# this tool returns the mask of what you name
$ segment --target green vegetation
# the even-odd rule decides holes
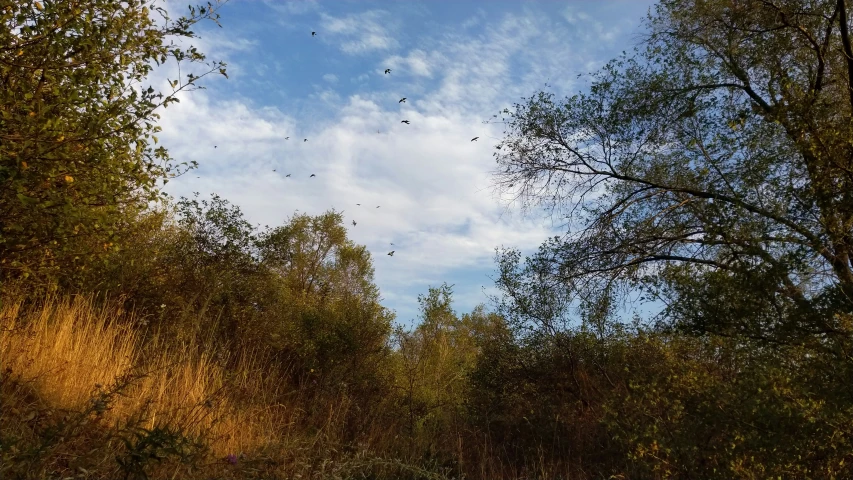
[[[853,60],[851,7],[844,1],[663,0],[648,20],[651,33],[637,54],[615,60],[596,74],[590,90],[562,101],[544,91],[505,112],[508,129],[497,156],[501,183],[571,219],[566,235],[549,240],[529,259],[513,249],[498,251],[498,309],[456,313],[450,285],[432,288],[419,298],[421,316],[411,329],[395,328],[393,314],[382,306],[369,251],[348,239],[341,213],[292,216],[285,225],[259,230],[244,219],[241,210],[220,197],[162,200],[158,186],[186,167],[157,145],[157,112],[208,73],[226,74],[222,62],[208,63],[163,94],[145,85],[153,65],[173,61],[204,64],[202,53],[172,45],[199,21],[217,19],[217,4],[192,8],[189,16],[172,22],[153,1],[72,0],[60,2],[0,1],[0,359],[0,477],[14,479],[77,478],[550,479],[853,478]],[[626,322],[617,316],[621,300],[639,293],[666,306],[658,316]]]

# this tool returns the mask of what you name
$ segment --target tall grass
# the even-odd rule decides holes
[[[22,311],[18,303],[6,303],[0,310],[0,356],[5,370],[13,375],[17,385],[24,385],[51,408],[75,411],[84,409],[96,393],[124,375],[131,374],[136,378],[103,415],[108,421],[119,422],[132,418],[141,419],[143,428],[165,425],[178,426],[187,434],[205,436],[213,453],[219,455],[256,450],[280,439],[295,410],[276,402],[280,392],[251,353],[244,353],[235,359],[217,358],[203,341],[174,343],[155,332],[143,341],[143,332],[130,326],[135,322],[133,316],[106,302],[97,307],[91,298],[78,297],[72,300],[49,299],[38,308]]]
[[[258,351],[216,348],[213,339],[179,337],[145,329],[144,321],[121,309],[118,304],[83,296],[70,299],[46,299],[42,304],[22,308],[20,303],[5,301],[0,307],[0,402],[0,478],[271,478],[337,479],[350,478],[447,478],[442,474],[375,453],[394,451],[396,426],[371,421],[359,423],[364,426],[355,445],[348,441],[347,424],[367,414],[345,390],[320,394],[293,381],[292,372]]]

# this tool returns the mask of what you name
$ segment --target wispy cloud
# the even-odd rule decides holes
[[[374,256],[377,280],[388,305],[399,309],[402,321],[414,317],[416,295],[443,281],[457,283],[456,293],[463,311],[486,299],[481,286],[491,287],[487,274],[494,270],[494,248],[503,245],[530,251],[555,232],[548,218],[522,217],[497,198],[491,187],[492,154],[503,126],[483,123],[493,113],[550,82],[558,91],[569,92],[576,88],[575,77],[591,64],[603,61],[614,37],[586,40],[595,36],[596,23],[579,21],[573,26],[565,19],[530,8],[507,13],[494,22],[483,18],[475,36],[452,29],[424,33],[414,45],[399,45],[393,35],[402,26],[389,21],[387,13],[374,10],[337,17],[321,13],[321,36],[347,54],[375,55],[361,70],[324,74],[305,80],[315,87],[308,100],[334,113],[328,116],[294,116],[280,110],[269,98],[222,97],[223,90],[194,92],[164,114],[162,139],[179,160],[198,160],[202,168],[169,184],[170,193],[216,192],[240,206],[253,223],[279,225],[297,210],[317,215],[331,208],[344,212],[352,239],[367,246]],[[239,55],[238,50],[224,48],[226,58]],[[360,89],[359,93],[343,93],[354,85]],[[213,43],[211,56],[221,53]],[[393,69],[390,75],[381,74],[385,67]],[[383,80],[372,88],[371,78]]]
[[[380,10],[371,10],[364,12],[340,17],[336,17],[325,13],[321,13],[322,25],[322,34],[336,42],[341,51],[348,54],[362,54],[375,51],[384,51],[397,47],[398,43],[393,34],[397,23],[387,12]]]
[[[281,14],[286,15],[291,15],[295,16],[318,12],[321,8],[319,2],[316,0],[294,0],[290,1],[274,0],[264,0],[264,2],[268,7]]]
[[[439,51],[433,51],[429,52],[419,49],[414,49],[405,56],[395,55],[387,58],[384,62],[385,68],[390,68],[398,73],[409,74],[416,76],[432,78],[434,70],[447,62]]]

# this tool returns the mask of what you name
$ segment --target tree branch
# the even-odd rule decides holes
[[[850,33],[848,23],[848,17],[845,0],[837,0],[837,8],[839,11],[839,19],[842,44],[846,60],[848,75],[848,92],[851,109],[853,109],[853,47],[851,44]]]

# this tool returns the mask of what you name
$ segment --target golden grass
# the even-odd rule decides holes
[[[174,345],[155,333],[144,342],[140,331],[130,327],[133,317],[108,303],[97,308],[91,298],[78,297],[72,300],[48,300],[38,308],[22,310],[18,304],[4,304],[0,311],[0,355],[4,367],[53,409],[83,410],[100,388],[106,388],[122,375],[130,373],[138,376],[129,389],[119,396],[106,414],[107,420],[116,422],[142,417],[147,428],[162,425],[178,426],[189,434],[204,435],[215,455],[254,451],[280,440],[297,409],[276,403],[277,387],[251,354],[245,354],[230,365],[237,365],[229,370],[208,351],[201,341]]]

